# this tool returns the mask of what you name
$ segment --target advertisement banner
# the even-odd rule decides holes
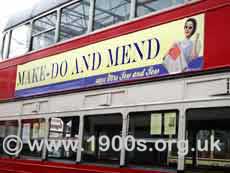
[[[188,71],[201,70],[203,67],[204,30],[204,14],[194,16],[178,20],[172,22],[146,29],[124,35],[72,50],[30,62],[25,64],[19,65],[17,69],[16,90],[16,96],[21,97],[67,90],[84,88],[117,83],[127,81],[154,77],[186,72]]]

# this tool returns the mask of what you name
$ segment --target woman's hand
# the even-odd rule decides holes
[[[191,53],[191,58],[193,59],[197,58],[199,53],[198,52],[197,48],[200,35],[198,32],[195,36],[195,41],[193,47],[193,49]]]

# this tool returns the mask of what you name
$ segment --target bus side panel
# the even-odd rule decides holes
[[[15,87],[16,75],[17,67],[15,66],[11,66],[13,67],[10,67],[3,69],[0,70],[0,100],[4,100],[13,98],[15,93]]]
[[[124,35],[136,31],[166,23],[171,21],[195,15],[205,13],[205,46],[204,55],[205,59],[204,70],[209,69],[213,69],[225,66],[225,67],[230,65],[229,53],[227,49],[230,41],[228,30],[230,30],[230,24],[227,20],[230,18],[230,14],[229,12],[230,8],[229,3],[225,0],[208,0],[206,1],[200,1],[196,3],[181,7],[181,8],[151,16],[145,17],[144,19],[138,20],[119,26],[113,27],[109,29],[105,30],[86,36],[44,49],[22,56],[21,57],[3,62],[0,63],[0,100],[5,100],[10,99],[14,97],[15,88],[16,72],[16,66],[22,64],[29,62],[34,60],[43,58],[63,52],[74,49],[114,37],[119,37],[117,36]]]
[[[6,173],[10,172],[11,173],[116,173],[165,173],[169,173],[168,171],[164,171],[144,170],[138,169],[120,168],[116,168],[90,165],[72,164],[58,163],[46,161],[44,162],[28,160],[19,160],[1,159],[0,157],[0,173],[6,172]]]
[[[230,38],[229,34],[230,28],[230,21],[229,23],[230,17],[230,6],[224,6],[226,7],[219,8],[208,12],[205,16],[206,16],[205,20],[206,24],[205,31],[205,53],[204,57],[206,58],[205,61],[205,68],[216,67],[226,66],[227,64],[230,65],[230,48],[229,50]]]

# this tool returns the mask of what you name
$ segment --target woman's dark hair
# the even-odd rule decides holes
[[[190,19],[186,20],[185,24],[188,22],[192,22],[193,24],[193,29],[191,33],[191,37],[196,31],[197,27],[197,23],[196,19],[192,18],[188,18]]]

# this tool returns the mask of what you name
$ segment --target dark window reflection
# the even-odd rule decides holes
[[[0,156],[6,156],[6,153],[4,153],[2,143],[3,145],[3,142],[5,138],[6,137],[10,135],[17,135],[18,131],[18,121],[0,121]],[[13,146],[12,148],[14,148]]]
[[[118,114],[114,114],[112,115],[104,115],[92,116],[88,116],[84,118],[84,129],[83,146],[84,150],[83,155],[83,160],[86,162],[100,163],[107,164],[114,164],[119,165],[120,156],[120,152],[118,151],[114,151],[111,146],[111,144],[107,151],[101,151],[99,148],[99,138],[104,135],[106,135],[112,142],[112,138],[117,135],[119,136],[121,135],[122,127],[122,116]],[[93,138],[91,137],[95,137],[94,143],[93,141],[89,142],[88,140]],[[115,145],[117,146],[120,144],[116,143]]]
[[[169,111],[165,112],[147,112],[131,113],[129,117],[129,135],[132,135],[137,140],[146,140],[147,151],[138,151],[137,146],[134,151],[127,152],[126,157],[127,163],[130,165],[135,165],[153,167],[176,167],[177,161],[175,158],[177,158],[177,149],[176,144],[172,145],[172,151],[168,150],[168,148],[164,151],[160,152],[156,150],[155,145],[155,141],[159,139],[164,139],[165,141],[170,140],[176,140],[178,133],[178,113],[175,111]]]
[[[53,152],[48,152],[48,157],[51,158],[57,159],[74,160],[72,161],[76,160],[77,144],[79,139],[78,140],[79,124],[79,117],[60,117],[56,118],[52,118],[50,119],[49,128],[49,138],[50,140],[65,141],[72,141],[76,143],[73,143],[74,148],[76,146],[76,150],[74,152],[73,149],[75,148],[70,149],[68,152],[63,146],[63,144],[57,151],[55,150],[51,151]]]
[[[192,109],[187,112],[187,122],[186,126],[187,130],[187,136],[190,145],[189,148],[193,148],[196,150],[193,152],[190,150],[189,154],[184,158],[186,159],[185,163],[188,168],[192,167],[193,168],[199,169],[203,168],[207,169],[215,167],[219,170],[225,167],[229,168],[230,162],[230,130],[229,125],[230,121],[229,116],[230,111],[229,107],[225,108],[218,108],[196,109]],[[212,152],[211,143],[213,137],[215,143],[218,139],[220,141],[218,146],[220,147],[220,151],[215,148]],[[198,150],[199,146],[203,151]]]
[[[219,144],[221,151],[215,150],[214,153],[214,157],[218,159],[230,159],[230,131],[229,129],[227,130],[216,130],[214,136],[215,134],[215,140],[220,140],[220,146]]]
[[[25,156],[36,157],[41,157],[42,153],[42,150],[40,151],[37,150],[31,151],[29,146],[29,142],[32,144],[35,140],[39,143],[44,139],[46,130],[45,119],[30,119],[28,120],[22,120],[21,138],[23,142],[23,149],[21,153],[25,158]]]

